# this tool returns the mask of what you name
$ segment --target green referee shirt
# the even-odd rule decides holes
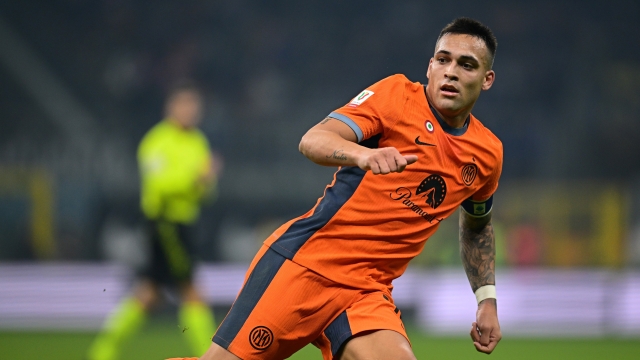
[[[204,185],[200,179],[207,172],[210,165],[210,150],[208,142],[203,133],[197,128],[186,129],[169,120],[165,119],[149,130],[140,143],[137,154],[141,177],[141,209],[148,219],[162,219],[178,223],[189,224],[195,222],[199,216],[200,202],[204,195],[213,188],[214,184]]]

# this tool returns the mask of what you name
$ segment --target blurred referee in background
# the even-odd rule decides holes
[[[137,155],[141,178],[141,207],[146,219],[151,242],[149,258],[146,265],[139,273],[139,280],[130,295],[124,299],[106,321],[104,327],[91,346],[87,355],[88,360],[112,360],[117,359],[123,341],[134,335],[144,322],[147,315],[159,298],[161,286],[173,286],[179,291],[181,298],[179,317],[180,325],[194,352],[200,355],[209,348],[215,328],[213,314],[194,285],[192,279],[194,269],[192,227],[199,217],[201,201],[214,195],[220,164],[219,157],[214,156],[204,135],[197,127],[201,119],[203,105],[202,94],[194,83],[185,81],[174,87],[168,94],[166,101],[166,118],[149,130],[140,143]]]

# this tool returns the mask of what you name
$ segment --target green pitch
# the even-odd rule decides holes
[[[537,339],[505,338],[490,357],[476,352],[471,342],[465,338],[445,338],[428,336],[416,331],[411,331],[410,336],[418,359],[498,359],[521,360],[534,359],[557,360],[620,359],[640,359],[640,339]],[[0,332],[0,358],[10,360],[44,359],[57,360],[82,359],[83,355],[94,335],[90,333],[32,332]],[[121,360],[159,360],[171,357],[191,355],[182,334],[182,329],[165,321],[153,321],[138,335],[127,344],[123,351]],[[293,360],[306,360],[321,359],[320,353],[316,348],[309,346],[293,356]]]

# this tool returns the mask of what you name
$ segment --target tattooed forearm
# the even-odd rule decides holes
[[[480,287],[486,285],[495,285],[495,244],[493,227],[491,222],[490,215],[480,218],[475,218],[470,216],[461,210],[460,221],[460,232],[459,236],[461,256],[464,268],[474,293]]]
[[[338,149],[333,152],[333,154],[325,156],[327,157],[325,158],[332,158],[338,160],[346,161],[348,158],[343,154],[343,150],[342,149]]]

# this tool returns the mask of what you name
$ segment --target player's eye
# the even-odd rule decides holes
[[[446,59],[441,57],[442,58],[438,58],[437,61],[441,64],[442,64],[446,63]]]
[[[467,62],[468,63],[462,63],[461,66],[463,69],[468,70],[472,70],[477,68],[477,66],[476,64]]]

